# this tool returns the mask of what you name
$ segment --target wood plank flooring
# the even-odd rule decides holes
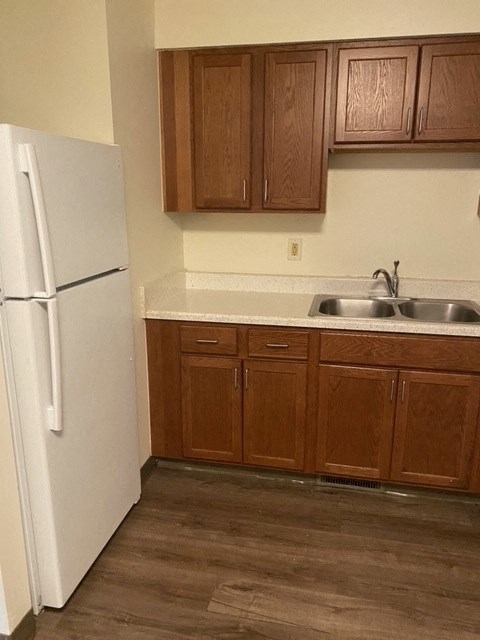
[[[411,497],[321,487],[312,483],[294,482],[288,477],[232,472],[158,468],[146,483],[142,497],[63,610],[46,610],[37,619],[37,640],[185,640],[189,639],[246,640],[472,640],[480,638],[480,503],[426,495]]]

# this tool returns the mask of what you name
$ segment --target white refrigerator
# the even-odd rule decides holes
[[[0,314],[3,358],[7,379],[11,424],[16,454],[34,611],[38,612],[43,606],[62,607],[140,495],[140,482],[133,352],[133,336],[121,158],[119,147],[71,139],[7,125],[0,125]]]

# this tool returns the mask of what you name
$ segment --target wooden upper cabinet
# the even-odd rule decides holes
[[[397,371],[388,369],[321,365],[320,369],[319,384],[317,471],[341,475],[372,479],[389,479],[391,448],[394,421]]]
[[[397,481],[465,489],[469,487],[469,471],[478,418],[480,389],[480,380],[477,376],[409,371],[400,374],[397,404],[397,417],[393,449],[391,478]]]
[[[337,98],[336,115],[335,142],[407,142],[411,140],[413,124],[415,94],[419,46],[387,46],[338,49]]]
[[[262,212],[269,211],[325,211],[328,146],[325,142],[325,129],[328,125],[329,116],[332,45],[326,43],[316,48],[306,45],[251,46],[242,48],[160,52],[159,59],[163,165],[164,205],[166,211],[192,212],[209,210]]]
[[[314,51],[267,52],[265,70],[264,165],[263,208],[267,209],[314,210],[320,208],[323,147],[324,111],[327,50]]]
[[[417,116],[415,139],[421,141],[480,140],[480,42],[456,43],[426,45],[422,47]]]
[[[194,55],[193,60],[194,131],[195,185],[195,203],[197,208],[227,208],[241,209],[250,207],[251,175],[251,54],[220,54],[218,55]]]

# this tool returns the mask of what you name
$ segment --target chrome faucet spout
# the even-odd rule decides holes
[[[399,262],[398,260],[394,261],[394,266],[393,275],[391,275],[386,269],[382,268],[378,269],[372,274],[372,278],[376,280],[379,275],[383,275],[385,279],[390,297],[394,298],[398,297],[399,279],[397,272],[398,268]]]

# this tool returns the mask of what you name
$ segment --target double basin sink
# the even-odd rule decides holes
[[[309,312],[309,316],[330,316],[350,318],[358,318],[408,320],[427,322],[452,323],[480,323],[480,307],[472,301],[462,300],[450,300],[405,298],[356,297],[329,295],[316,295]]]

